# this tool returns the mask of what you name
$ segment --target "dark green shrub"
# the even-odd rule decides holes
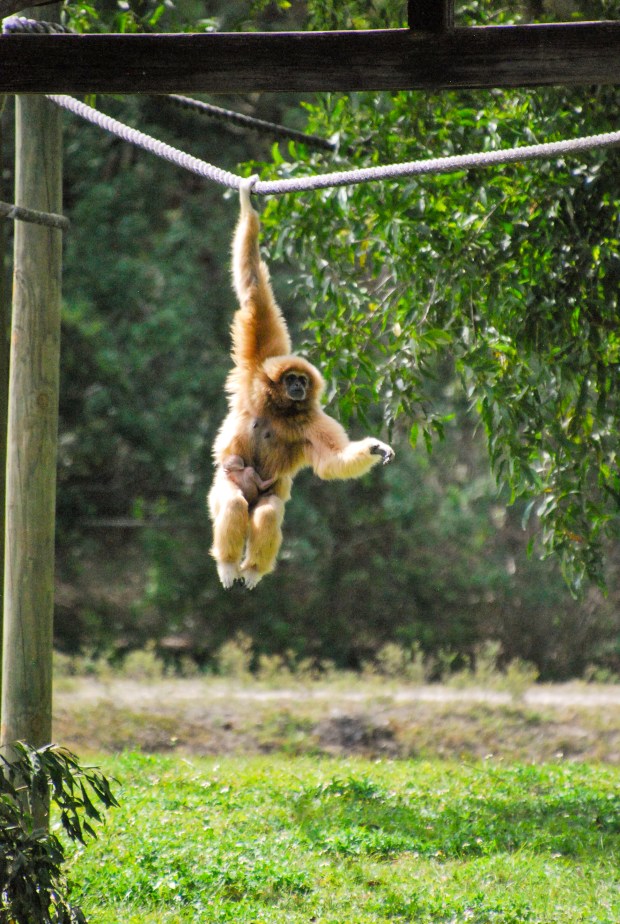
[[[82,911],[69,901],[70,886],[62,870],[66,850],[57,835],[49,831],[46,823],[47,809],[51,801],[59,811],[62,827],[71,840],[85,843],[86,834],[96,836],[92,823],[102,821],[101,808],[117,805],[108,780],[97,768],[84,768],[69,751],[51,745],[37,749],[20,742],[11,745],[10,759],[0,755],[0,920],[18,924],[79,924],[86,921]]]

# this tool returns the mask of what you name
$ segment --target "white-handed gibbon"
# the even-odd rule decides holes
[[[276,481],[276,477],[263,480],[253,467],[245,464],[243,458],[238,455],[233,455],[226,458],[222,463],[222,467],[230,480],[240,488],[246,501],[251,505],[255,503],[260,495],[266,493]]]
[[[240,215],[233,241],[233,278],[239,306],[232,323],[232,357],[234,364],[226,383],[230,410],[217,436],[213,450],[216,470],[208,501],[213,527],[212,550],[221,582],[227,588],[239,579],[252,589],[264,575],[273,570],[282,539],[281,527],[285,504],[290,497],[293,478],[302,467],[310,466],[321,479],[359,478],[378,462],[389,463],[395,455],[391,447],[371,436],[351,442],[342,426],[323,412],[319,402],[325,384],[318,370],[303,358],[291,354],[291,343],[286,323],[274,298],[267,268],[259,253],[260,220],[249,199],[255,177],[243,182],[240,189]],[[230,456],[240,456],[245,466],[252,466],[264,481],[275,479],[268,493],[250,505],[242,489],[226,471],[223,465]]]

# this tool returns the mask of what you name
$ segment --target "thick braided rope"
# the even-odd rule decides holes
[[[74,30],[58,23],[41,21],[18,16],[11,16],[3,20],[2,25],[2,30],[3,34],[33,33],[38,34],[63,34],[70,33]]]
[[[241,181],[240,177],[199,159],[116,120],[69,96],[61,95],[46,95],[49,100],[95,125],[115,135],[123,140],[154,154],[204,178],[212,180],[222,185],[237,189]]]
[[[250,116],[185,96],[176,94],[169,94],[156,98],[172,102],[186,109],[198,112],[208,117],[226,122],[253,130],[267,132],[278,138],[298,141],[309,147],[321,150],[335,151],[336,147],[335,143],[327,139],[283,126],[276,123]]]
[[[288,192],[307,191],[354,184],[413,176],[456,172],[476,168],[502,165],[543,158],[547,159],[620,145],[620,131],[574,139],[508,149],[422,160],[369,168],[365,168],[272,182],[257,182],[252,191],[264,195],[276,195]]]
[[[255,181],[252,192],[261,195],[276,195],[420,175],[447,173],[482,167],[495,166],[541,158],[552,158],[620,145],[620,132],[613,132],[574,139],[508,149],[422,160],[376,167],[358,169],[277,181]],[[124,124],[68,96],[48,95],[48,99],[79,116],[127,141],[204,178],[212,180],[230,188],[238,189],[242,181],[241,177],[185,153]]]

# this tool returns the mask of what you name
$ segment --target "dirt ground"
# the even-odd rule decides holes
[[[533,686],[518,698],[500,690],[460,689],[438,685],[408,686],[372,681],[295,684],[287,688],[274,688],[256,683],[198,679],[142,680],[79,678],[59,679],[55,691],[54,740],[83,755],[137,748],[147,752],[180,752],[183,756],[281,752],[293,754],[356,755],[391,758],[407,757],[480,758],[489,757],[536,762],[560,759],[620,763],[620,687],[579,684]]]

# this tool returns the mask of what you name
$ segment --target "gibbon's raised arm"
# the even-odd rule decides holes
[[[291,342],[286,324],[272,293],[268,268],[260,256],[258,240],[260,228],[259,216],[251,204],[250,198],[254,177],[243,181],[240,191],[240,215],[233,241],[233,280],[240,307],[233,318],[232,331],[233,349],[232,354],[235,365],[249,370],[261,364],[267,357],[285,355],[291,353]]]
[[[392,461],[394,453],[390,446],[373,437],[368,437],[352,442],[341,425],[322,412],[314,425],[310,434],[310,443],[307,455],[312,468],[319,477],[324,480],[357,478],[369,471],[374,465],[380,462],[385,465]]]

